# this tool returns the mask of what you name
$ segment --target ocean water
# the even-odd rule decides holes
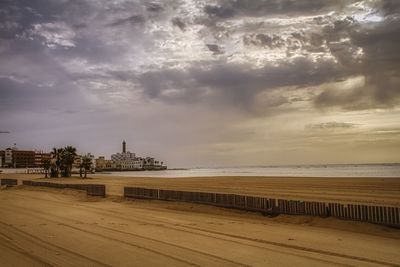
[[[359,177],[382,177],[391,178],[400,177],[400,164],[361,164],[359,165],[353,164],[351,165],[331,165],[289,166],[276,166],[254,167],[243,167],[199,168],[194,168],[182,170],[147,171],[116,172],[104,173],[96,173],[99,175],[127,176],[144,177],[158,177],[173,178],[196,177],[219,176],[263,176],[286,177],[350,177],[354,178]]]

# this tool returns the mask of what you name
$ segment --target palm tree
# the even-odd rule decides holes
[[[62,157],[62,161],[64,169],[64,175],[65,177],[69,177],[71,176],[72,166],[77,155],[76,150],[76,148],[71,146],[66,146],[63,150]]]
[[[52,164],[51,171],[51,177],[57,177],[59,176],[59,172],[61,168],[61,154],[63,153],[63,149],[61,148],[56,148],[54,147],[51,153],[51,159]]]
[[[48,172],[51,166],[51,162],[50,159],[46,158],[41,160],[43,161],[42,162],[43,168],[45,172],[45,178],[49,177],[48,176]]]
[[[84,178],[87,178],[87,171],[91,169],[92,161],[90,157],[86,155],[82,157],[81,163],[84,170]]]

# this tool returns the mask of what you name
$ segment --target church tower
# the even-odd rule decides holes
[[[126,144],[125,140],[123,140],[122,145],[122,152],[125,153],[126,153]]]

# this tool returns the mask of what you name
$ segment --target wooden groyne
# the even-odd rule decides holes
[[[298,215],[328,217],[333,217],[341,219],[360,221],[382,224],[396,227],[400,227],[400,207],[380,206],[354,204],[332,203],[295,200],[279,199],[263,197],[232,194],[182,191],[133,187],[124,187],[124,197],[131,198],[135,198],[189,202],[250,211],[262,212],[264,214],[275,215],[279,214]]]
[[[69,188],[67,189],[83,190],[87,192],[87,195],[94,196],[98,196],[105,197],[106,195],[106,189],[105,185],[99,184],[68,184],[60,183],[46,182],[36,181],[24,180],[22,185],[34,186],[49,187],[53,188],[64,189]]]
[[[3,185],[10,186],[14,186],[18,184],[18,180],[16,179],[3,178],[0,180],[0,184]]]

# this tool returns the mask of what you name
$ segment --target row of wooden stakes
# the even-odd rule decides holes
[[[271,215],[281,214],[332,217],[343,219],[362,221],[388,225],[400,227],[400,211],[399,207],[382,206],[377,206],[354,204],[332,203],[310,201],[279,199],[264,197],[233,194],[181,191],[132,187],[124,187],[124,196],[130,198],[139,198],[176,201],[190,202],[251,211],[256,211]]]
[[[83,190],[87,192],[87,195],[105,197],[106,195],[106,190],[105,185],[99,184],[71,184],[59,183],[47,182],[37,181],[23,180],[22,183],[24,185],[35,186],[48,187],[62,189],[66,189],[66,188],[70,189]],[[12,179],[2,178],[0,182],[2,186],[3,185],[10,186],[14,186],[18,185],[18,180],[16,179]]]
[[[329,217],[329,216],[343,219],[363,221],[400,227],[400,208],[398,207],[335,203],[270,198],[266,197],[219,193],[182,191],[133,187],[124,187],[124,197],[131,198],[139,198],[159,200],[179,201],[197,203],[249,211],[255,211],[270,215],[284,214]],[[22,185],[49,187],[63,189],[67,188],[71,189],[84,190],[91,196],[106,197],[106,186],[102,184],[71,184],[35,181],[24,180]],[[18,180],[2,178],[0,181],[1,185],[11,186],[18,185]]]

